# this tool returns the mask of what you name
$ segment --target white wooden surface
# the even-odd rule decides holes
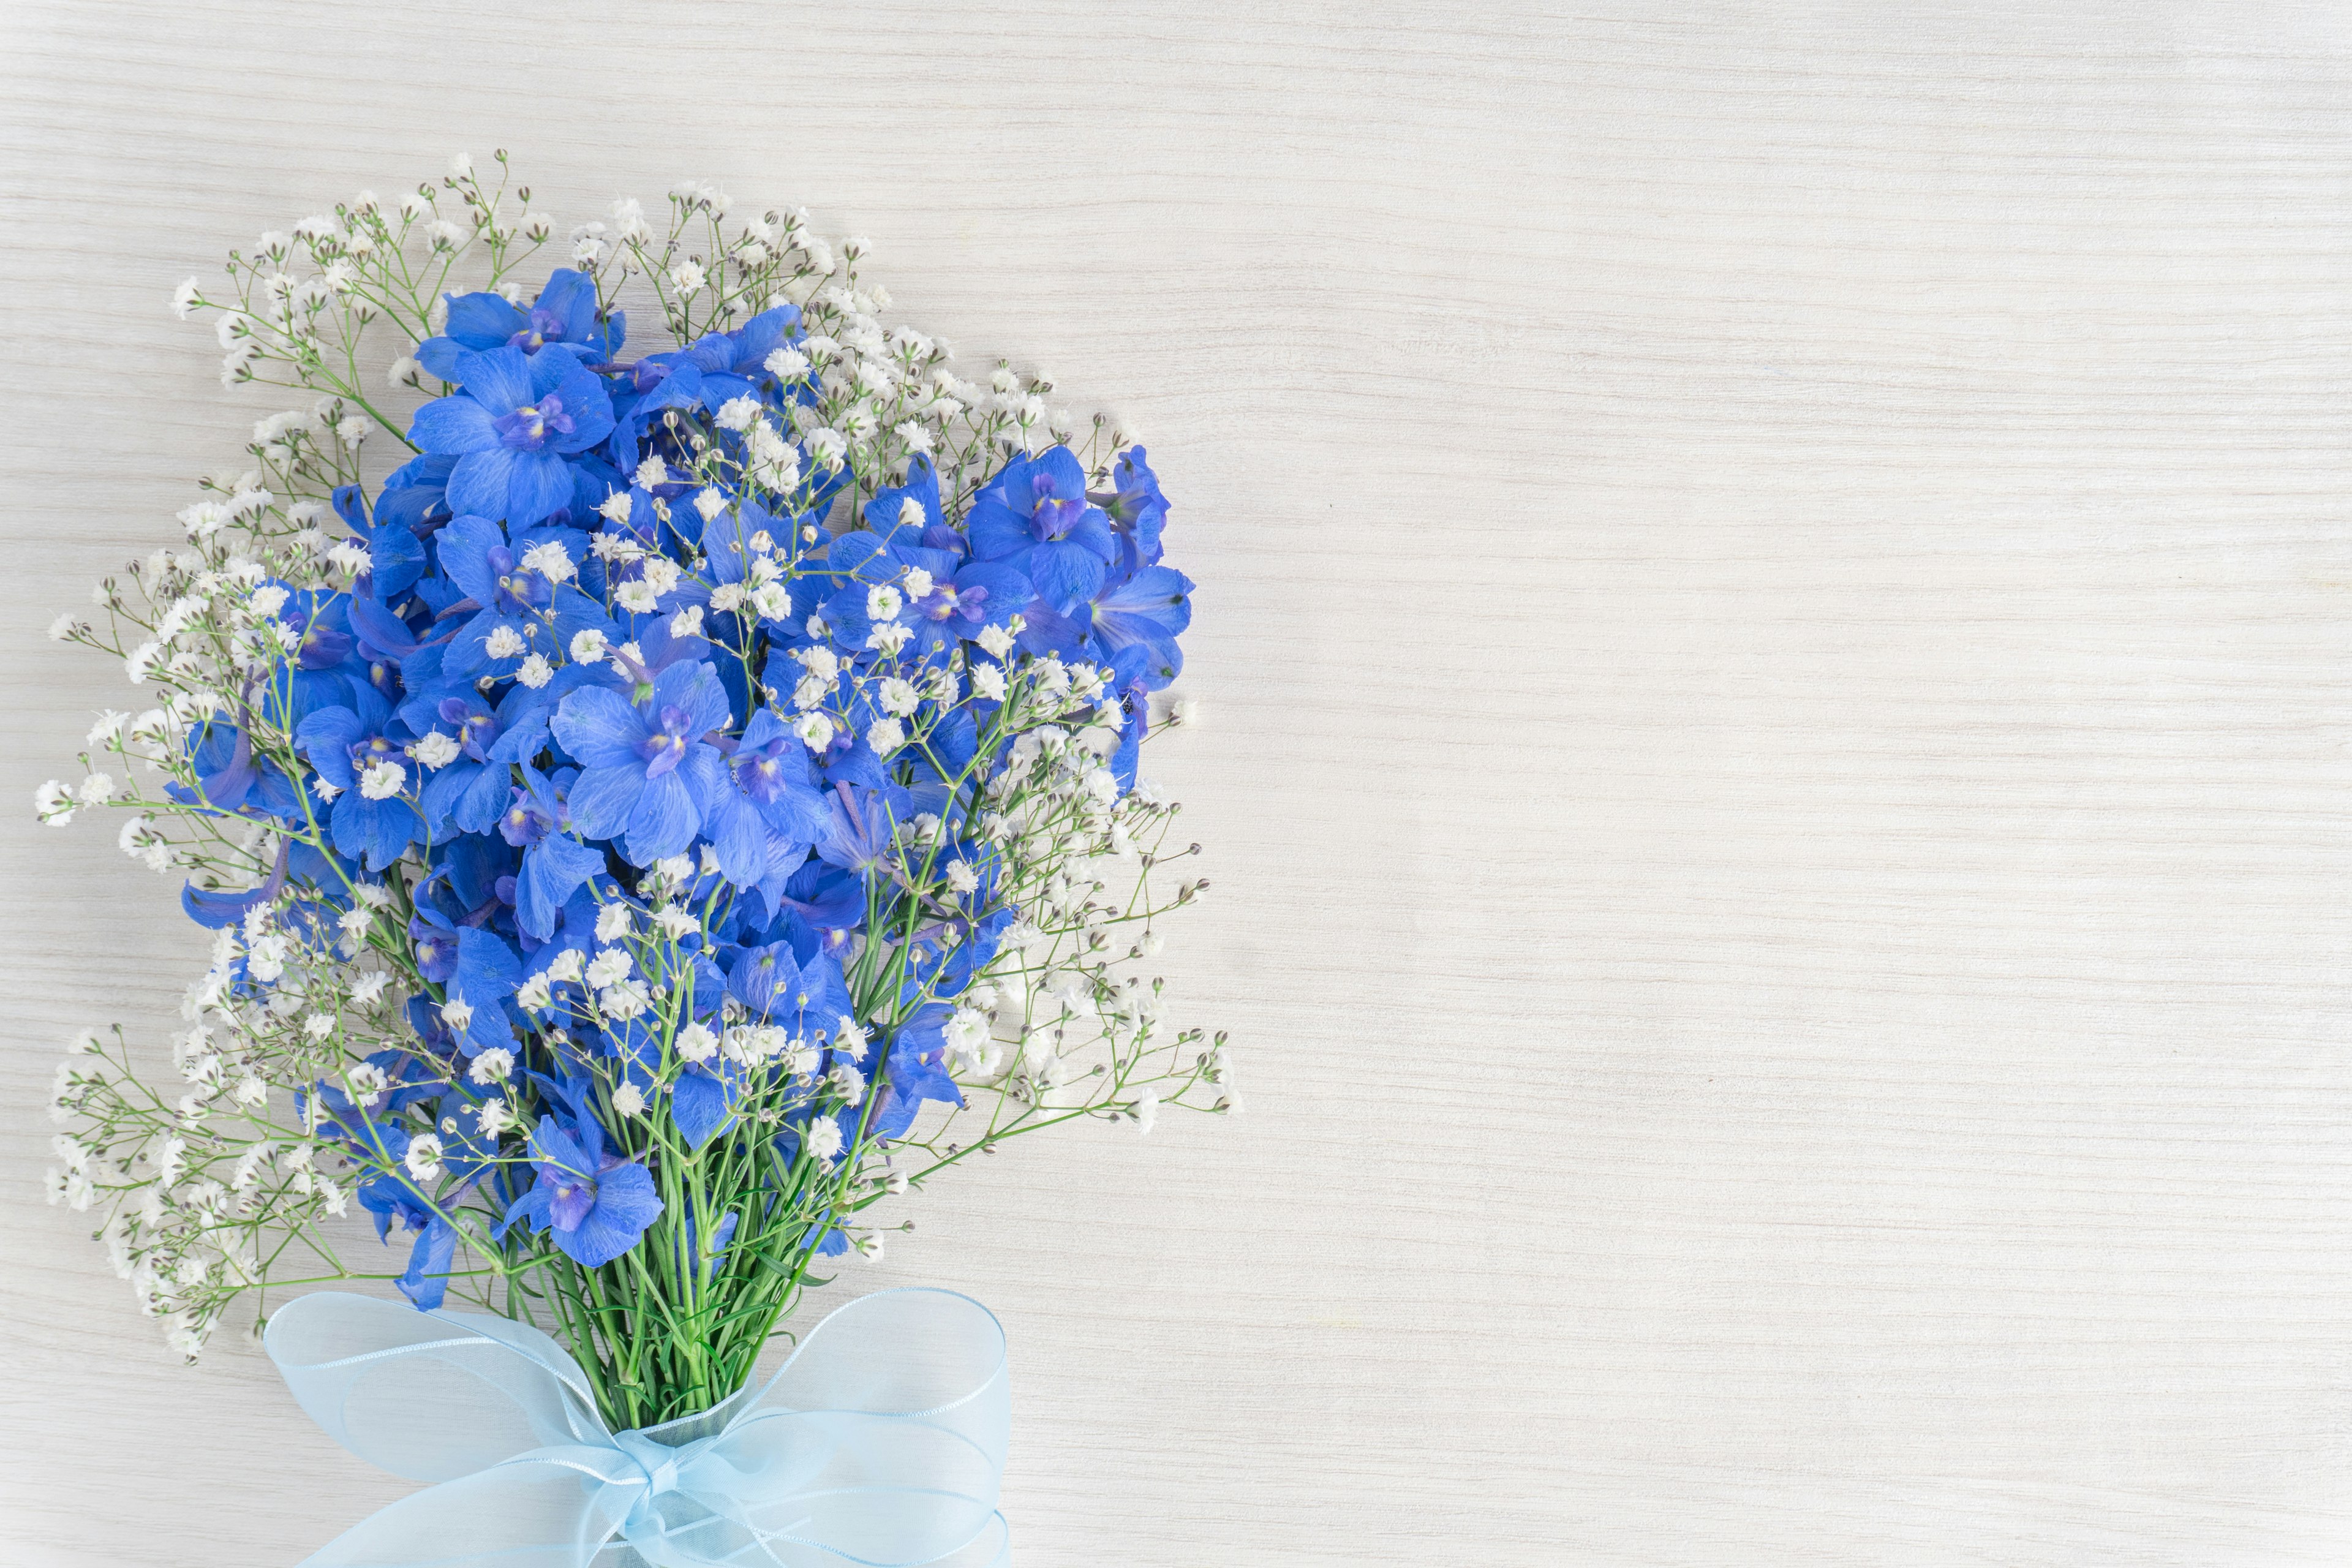
[[[110,828],[34,829],[24,804],[126,686],[101,660],[39,640],[100,572],[168,538],[187,475],[230,457],[256,407],[217,393],[209,335],[162,310],[171,285],[264,227],[503,144],[568,215],[693,174],[870,237],[903,312],[983,364],[1003,352],[1058,373],[1070,401],[1135,413],[1177,499],[1175,555],[1202,583],[1190,677],[1213,723],[1162,753],[1218,882],[1174,966],[1189,1009],[1246,1045],[1247,1115],[1022,1147],[918,1207],[919,1234],[841,1288],[924,1279],[982,1295],[1013,1332],[1019,1426],[1007,1500],[1025,1564],[2339,1564],[2352,1558],[2351,973],[2352,21],[2334,4],[1539,5],[397,4],[18,0],[0,8],[0,325],[5,333],[6,954],[0,1558],[32,1568],[289,1563],[402,1488],[323,1444],[250,1347],[178,1370],[68,1215],[34,1201],[56,1042],[110,1015],[159,1033],[197,947],[163,884],[115,855]]]

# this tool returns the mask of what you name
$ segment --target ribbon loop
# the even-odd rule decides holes
[[[1010,1557],[997,1501],[1010,1417],[1003,1329],[982,1306],[951,1291],[899,1289],[849,1302],[816,1325],[768,1383],[698,1416],[615,1434],[605,1427],[578,1365],[551,1338],[523,1323],[330,1292],[298,1298],[270,1319],[266,1346],[302,1406],[345,1447],[397,1474],[439,1483],[369,1518],[305,1562],[305,1568],[1000,1568]]]

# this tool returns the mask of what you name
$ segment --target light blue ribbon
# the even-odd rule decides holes
[[[578,1363],[550,1336],[526,1324],[333,1292],[300,1297],[271,1316],[265,1343],[299,1402],[339,1443],[384,1469],[434,1485],[376,1513],[305,1561],[305,1568],[1004,1568],[1010,1557],[998,1497],[1010,1415],[1003,1330],[986,1308],[952,1291],[896,1289],[847,1303],[817,1324],[772,1378],[697,1416],[614,1434],[604,1424]]]

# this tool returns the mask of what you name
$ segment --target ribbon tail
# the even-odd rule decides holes
[[[629,1554],[618,1537],[619,1522],[594,1505],[599,1488],[584,1483],[589,1472],[560,1461],[530,1458],[433,1486],[377,1511],[308,1558],[299,1568],[621,1568]]]

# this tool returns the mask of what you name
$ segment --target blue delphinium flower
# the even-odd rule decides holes
[[[425,452],[458,458],[447,479],[447,504],[455,512],[504,520],[511,528],[525,528],[572,501],[576,480],[565,458],[602,443],[614,427],[610,398],[598,377],[568,354],[527,355],[518,347],[504,348],[459,353],[455,367],[463,390],[419,408],[409,437]]]
[[[506,842],[522,852],[515,899],[517,926],[527,936],[543,941],[551,937],[562,912],[575,892],[605,867],[604,853],[572,837],[570,816],[563,794],[576,774],[565,769],[551,779],[526,763],[519,769],[523,784],[510,790],[509,805],[498,820],[498,830]]]
[[[646,697],[635,704],[603,687],[580,689],[564,698],[552,726],[555,738],[583,766],[567,800],[575,828],[589,838],[619,838],[625,858],[642,867],[688,847],[698,831],[708,804],[729,786],[722,754],[705,738],[729,724],[728,700],[715,672],[707,663],[677,664],[656,674]]]
[[[1033,584],[1039,601],[1062,612],[1097,591],[1118,550],[1107,516],[1087,499],[1083,468],[1066,447],[1055,447],[1034,458],[1017,458],[976,496],[966,526],[975,558],[1003,563],[1022,572]]]
[[[413,801],[415,764],[404,755],[410,737],[372,689],[361,688],[353,699],[355,706],[324,707],[309,715],[295,732],[295,741],[322,780],[337,791],[330,816],[332,840],[339,852],[361,859],[370,871],[382,871],[425,833],[425,824]]]
[[[665,1209],[647,1170],[606,1151],[604,1131],[593,1118],[582,1118],[568,1130],[552,1116],[542,1116],[529,1141],[535,1183],[509,1209],[496,1230],[499,1236],[519,1222],[527,1222],[531,1229],[551,1231],[558,1247],[583,1267],[598,1267],[625,1254]]]
[[[592,363],[608,361],[617,353],[625,335],[625,313],[599,311],[595,281],[585,274],[571,268],[558,268],[528,310],[488,291],[448,296],[444,332],[419,344],[413,356],[429,372],[446,381],[462,380],[457,363],[464,353],[512,346],[530,355],[550,349]]]
[[[772,711],[763,708],[754,714],[726,762],[726,784],[706,801],[701,830],[709,840],[727,880],[744,888],[761,883],[773,873],[772,838],[807,847],[822,837],[830,821],[825,801],[814,778],[812,762],[803,745]]]

